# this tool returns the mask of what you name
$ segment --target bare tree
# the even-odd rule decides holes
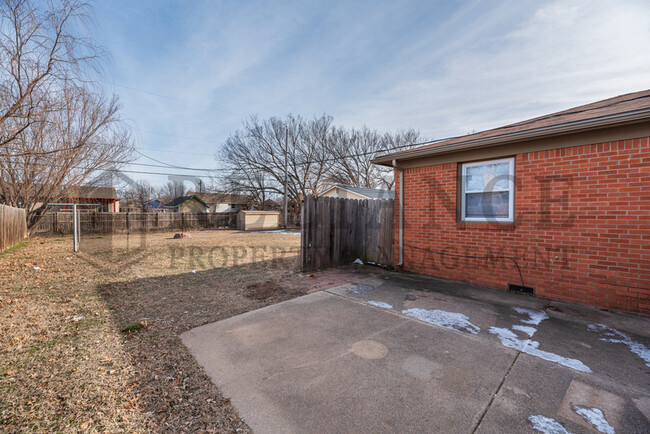
[[[57,110],[48,110],[44,121],[31,124],[15,137],[11,147],[6,147],[0,151],[0,199],[8,204],[26,208],[29,229],[37,224],[48,209],[48,202],[56,202],[67,195],[67,190],[83,183],[99,171],[110,170],[130,156],[132,145],[129,129],[119,117],[119,105],[116,99],[107,99],[79,88],[66,89],[61,101],[56,101]]]
[[[54,96],[85,81],[87,72],[96,69],[101,58],[101,48],[96,45],[88,34],[89,8],[85,2],[77,0],[56,0],[39,3],[37,8],[28,0],[1,0],[0,5],[0,147],[9,145],[33,123],[43,122],[49,110],[58,110]]]
[[[186,195],[187,190],[182,182],[172,182],[170,181],[159,189],[157,193],[159,199],[165,204],[169,202],[178,197]]]
[[[372,188],[393,188],[393,170],[373,165],[370,161],[378,154],[394,149],[401,149],[417,142],[420,137],[416,130],[408,130],[383,134],[365,127],[359,130],[350,130],[332,125],[332,117],[327,115],[311,120],[289,115],[285,119],[273,118],[263,121],[253,116],[243,124],[243,128],[229,137],[217,153],[217,158],[228,164],[233,170],[221,181],[235,192],[245,192],[263,201],[266,196],[282,196],[284,188],[286,142],[288,130],[288,195],[291,208],[297,211],[302,198],[307,195],[319,194],[329,186],[337,183]]]
[[[304,195],[321,193],[331,162],[327,147],[327,141],[331,130],[332,118],[327,115],[308,121],[298,116],[289,115],[284,119],[274,117],[263,121],[253,116],[244,122],[242,130],[236,132],[228,138],[217,154],[217,158],[229,164],[232,169],[225,181],[231,185],[238,185],[241,189],[258,190],[258,195],[282,195],[284,190],[285,156],[287,149],[287,133],[288,137],[288,194],[289,200],[297,210]],[[262,192],[258,189],[263,185]]]
[[[269,186],[273,183],[266,182],[268,175],[260,170],[255,171],[243,171],[237,174],[230,174],[230,176],[223,177],[220,181],[221,190],[225,189],[228,193],[246,195],[251,198],[251,204],[264,209],[265,203],[268,198],[273,195],[273,190],[277,196],[277,189],[273,189]]]
[[[154,199],[157,190],[146,180],[141,180],[129,185],[123,194],[124,199],[130,204],[140,207],[142,211],[146,211],[147,204]]]
[[[419,133],[413,129],[381,134],[375,130],[371,130],[364,126],[360,130],[339,128],[333,129],[328,145],[333,161],[332,167],[328,176],[328,181],[333,184],[341,184],[369,188],[380,188],[391,189],[394,183],[392,169],[372,164],[371,160],[380,154],[395,149],[402,149],[419,141],[420,137]]]
[[[29,0],[0,0],[0,201],[27,209],[28,228],[34,227],[48,210],[48,203],[59,201],[72,188],[86,182],[99,172],[114,170],[130,158],[133,147],[128,127],[119,116],[119,103],[115,97],[106,97],[98,86],[93,84],[92,77],[100,71],[102,49],[93,42],[88,24],[90,7],[80,0],[57,0],[35,3]]]

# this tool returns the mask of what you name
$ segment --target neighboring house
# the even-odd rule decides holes
[[[260,208],[264,210],[282,210],[284,201],[283,199],[278,200],[270,199],[266,199],[263,204],[258,206],[258,208]]]
[[[389,199],[394,199],[395,195],[394,191],[390,190],[355,187],[337,184],[318,195],[321,197],[334,197],[352,199],[366,200]]]
[[[123,212],[139,213],[146,212],[163,211],[163,203],[159,200],[151,200],[143,204],[137,203],[132,201],[122,204],[120,211]]]
[[[540,297],[650,315],[650,89],[609,99],[491,130],[452,139],[382,156],[372,162],[396,168],[395,241],[395,261],[406,270],[498,288],[530,292]]]
[[[188,195],[195,195],[211,207],[212,212],[218,213],[222,213],[226,212],[235,213],[240,210],[244,210],[250,207],[251,198],[246,195],[219,193],[211,193],[189,192]]]
[[[155,200],[151,200],[145,203],[143,208],[147,211],[153,211],[157,210],[162,209],[163,205],[161,201],[156,199]]]
[[[120,207],[115,188],[109,187],[79,186],[74,187],[63,187],[64,196],[55,201],[58,203],[75,204],[73,203],[96,204],[100,205],[95,210],[106,212],[120,212]],[[66,205],[64,206],[56,206],[52,208],[51,212],[62,211],[72,211],[72,205]]]
[[[191,195],[189,196],[181,196],[176,198],[163,206],[164,209],[170,211],[174,212],[187,213],[206,213],[211,211],[211,207],[202,200],[195,195]]]

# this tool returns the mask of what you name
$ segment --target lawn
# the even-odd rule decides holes
[[[82,238],[79,253],[72,253],[72,237],[32,237],[26,245],[0,255],[0,397],[0,423],[6,431],[120,431],[140,432],[163,431],[246,432],[250,430],[239,418],[229,401],[223,398],[179,340],[178,335],[189,329],[304,294],[311,278],[298,274],[300,236],[293,234],[269,233],[247,233],[235,231],[196,231],[187,239],[173,239],[173,232],[142,235],[86,236]]]

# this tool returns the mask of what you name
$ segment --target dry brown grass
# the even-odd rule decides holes
[[[239,419],[231,404],[223,397],[180,342],[178,335],[191,328],[304,294],[310,279],[298,274],[299,236],[265,233],[246,233],[231,231],[191,232],[192,239],[172,240],[173,233],[128,236],[83,237],[79,254],[71,253],[72,239],[51,237],[32,238],[26,247],[0,255],[0,355],[0,423],[6,431],[122,431],[139,432],[162,431],[247,432],[249,428]]]

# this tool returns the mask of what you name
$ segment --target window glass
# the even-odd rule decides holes
[[[509,218],[509,192],[492,192],[490,193],[468,193],[466,196],[466,211],[465,216],[470,218],[483,217],[494,217]]]
[[[508,178],[510,166],[509,162],[502,162],[500,163],[493,163],[482,165],[470,166],[466,168],[466,182],[465,191],[470,192],[483,191],[490,186],[489,190],[508,190],[509,186],[509,178]],[[496,183],[491,181],[497,179]]]
[[[505,220],[511,220],[514,212],[513,190],[514,186],[514,159],[502,159],[491,161],[465,164],[462,171],[463,179],[461,183],[463,196],[462,203],[462,218],[480,220],[490,219]]]

